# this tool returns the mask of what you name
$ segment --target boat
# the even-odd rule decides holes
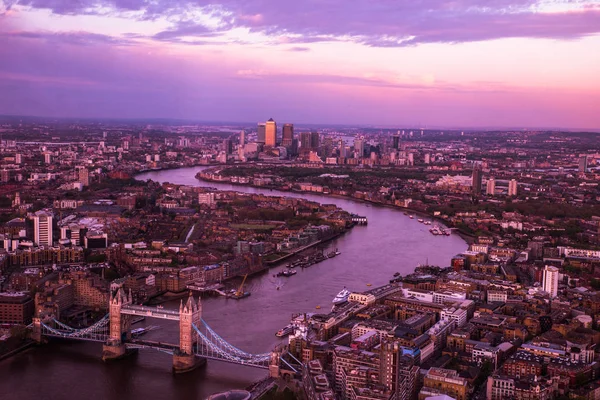
[[[297,272],[296,270],[292,269],[287,269],[289,270],[281,271],[277,274],[277,277],[283,276],[284,277],[290,277],[296,274]]]
[[[370,283],[365,284],[368,286],[372,286],[372,284]]]
[[[250,296],[251,292],[243,291],[244,283],[245,283],[248,276],[248,274],[247,273],[244,277],[240,286],[237,290],[232,293],[230,293],[228,297],[231,298],[238,300],[246,297]]]
[[[411,219],[414,219],[414,216],[413,215],[409,215],[410,220]]]
[[[290,324],[285,327],[279,330],[276,334],[277,337],[283,337],[288,335],[294,332],[294,326],[291,324]]]
[[[418,222],[422,223],[425,221],[422,219],[418,219]]]
[[[322,307],[319,305],[318,305],[314,308],[319,309]]]
[[[444,235],[449,236],[450,236],[451,233],[449,229],[447,229],[443,231]]]
[[[392,275],[395,277],[397,277],[401,275],[399,274],[401,273],[397,272]]]
[[[351,292],[344,288],[343,290],[339,292],[337,296],[333,299],[332,303],[335,305],[343,304],[343,303],[347,302]]]
[[[159,326],[153,325],[149,326],[140,328],[132,329],[131,332],[132,337],[138,337],[146,333],[154,330],[159,329]]]
[[[237,292],[235,293],[230,295],[229,297],[233,299],[238,300],[249,296],[252,294],[249,292]]]
[[[430,225],[433,223],[430,221],[425,221],[424,224],[426,225]]]
[[[341,253],[336,247],[336,249],[328,253],[327,256],[328,258],[332,258],[336,256],[341,254]]]

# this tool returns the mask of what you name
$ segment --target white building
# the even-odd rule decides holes
[[[52,230],[53,216],[50,212],[39,211],[32,216],[34,224],[34,243],[38,245],[52,246],[53,242],[53,234]]]
[[[508,196],[515,196],[517,195],[518,187],[517,181],[514,179],[513,179],[509,182],[508,189]]]
[[[558,278],[559,272],[558,268],[551,266],[545,266],[543,273],[543,287],[544,291],[550,294],[553,298],[557,296],[558,292]]]
[[[456,326],[461,327],[467,323],[468,315],[467,310],[463,308],[458,308],[453,307],[449,308],[445,308],[440,315],[441,320],[454,321],[456,322]]]
[[[495,193],[495,179],[493,178],[491,178],[487,180],[486,189],[486,195],[491,196],[493,196]]]
[[[215,204],[215,193],[213,192],[208,192],[206,193],[199,193],[198,196],[198,200],[199,204],[204,204],[209,205],[211,206]]]

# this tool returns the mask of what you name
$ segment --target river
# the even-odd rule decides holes
[[[207,167],[195,167],[151,172],[138,175],[137,179],[210,187],[225,190],[306,198],[322,203],[333,203],[345,210],[368,218],[368,225],[354,227],[352,231],[330,242],[329,247],[340,249],[341,255],[302,270],[290,278],[274,278],[272,274],[284,268],[280,267],[254,278],[246,285],[252,296],[238,301],[216,297],[203,300],[203,317],[215,331],[231,343],[244,350],[257,353],[267,352],[280,341],[274,334],[279,329],[286,325],[293,313],[314,312],[317,305],[326,313],[330,308],[332,298],[345,286],[352,290],[359,291],[387,283],[395,272],[410,273],[420,263],[447,266],[452,256],[467,249],[467,244],[458,235],[434,236],[429,233],[428,227],[391,208],[374,206],[344,198],[276,191],[235,185],[203,182],[195,179],[196,173]],[[171,356],[144,350],[134,357],[114,363],[100,362],[101,344],[53,341],[49,344],[21,354],[0,363],[0,391],[2,399],[108,399],[138,400],[161,399],[202,399],[213,393],[234,388],[243,388],[266,375],[266,371],[212,361],[205,367],[191,373],[179,376],[171,375]],[[147,334],[148,339],[175,343],[178,336],[178,324],[165,321],[147,320],[135,326],[156,325],[162,327]],[[178,307],[178,301],[169,303],[165,307]],[[279,291],[276,287],[283,283]]]

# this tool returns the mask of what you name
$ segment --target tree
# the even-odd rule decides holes
[[[9,330],[11,337],[22,341],[28,338],[30,331],[25,325],[14,325]]]

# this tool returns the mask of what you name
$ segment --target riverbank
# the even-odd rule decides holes
[[[445,225],[449,225],[445,220],[430,213],[408,207],[401,207],[391,204],[387,204],[365,199],[362,199],[347,195],[341,195],[337,194],[307,191],[277,187],[259,186],[252,184],[245,184],[237,182],[213,180],[203,177],[201,173],[197,173],[194,177],[198,180],[210,183],[225,184],[229,184],[233,186],[249,187],[266,190],[276,190],[282,192],[316,195],[321,197],[328,198],[327,197],[348,200],[369,205],[393,209],[397,211],[407,211],[413,213],[418,216],[442,223]],[[476,237],[458,228],[451,226],[447,226],[455,232],[469,245],[475,242]]]
[[[32,340],[27,340],[26,343],[20,346],[0,355],[0,361],[2,361],[22,352],[23,352],[36,345],[36,342]]]

